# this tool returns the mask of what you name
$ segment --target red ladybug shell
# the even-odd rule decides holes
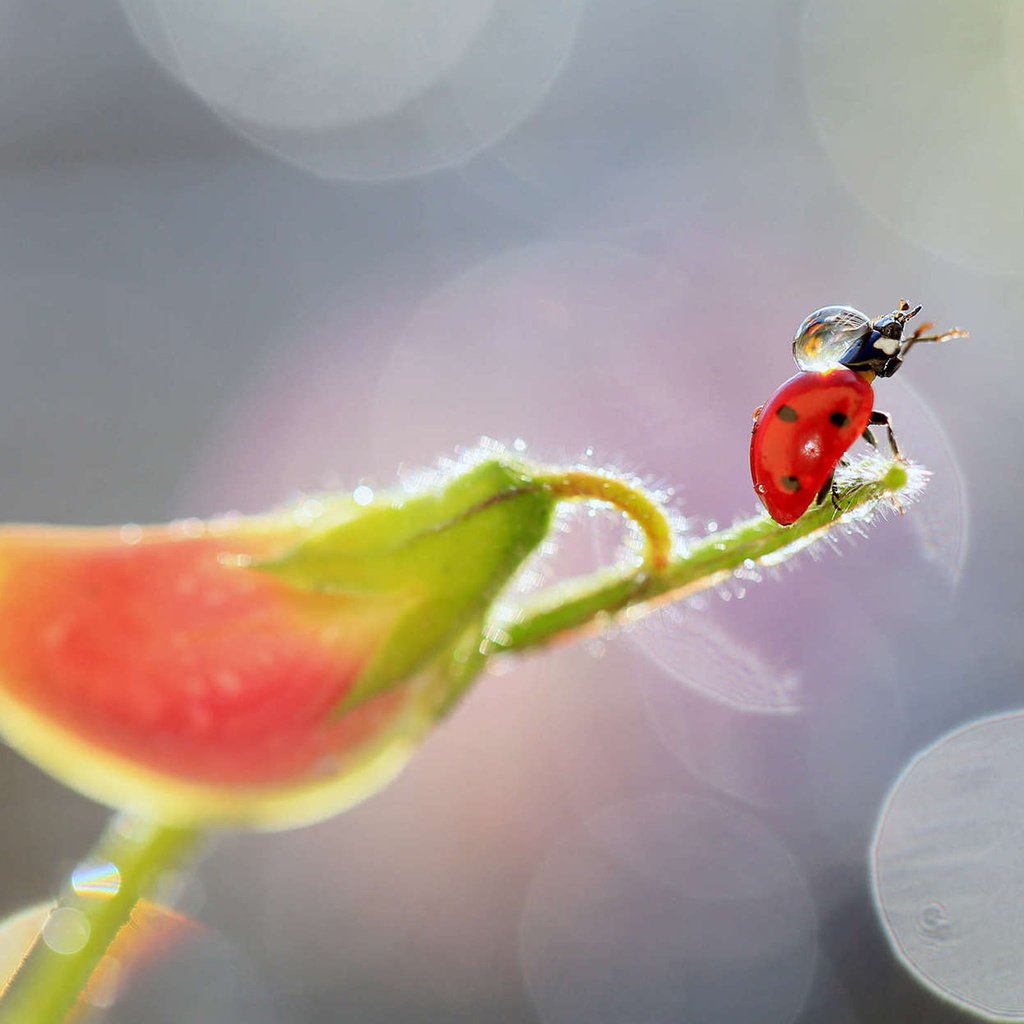
[[[820,372],[802,371],[784,383],[761,409],[755,419],[751,441],[750,463],[755,490],[772,518],[783,526],[793,523],[807,511],[843,456],[868,426],[874,399],[872,386],[853,370],[840,366]]]

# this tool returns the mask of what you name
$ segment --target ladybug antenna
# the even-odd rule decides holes
[[[871,327],[884,337],[896,341],[901,341],[905,324],[920,312],[922,306],[911,308],[905,299],[901,299],[897,308],[893,311],[872,321]]]
[[[918,305],[912,309],[905,299],[901,299],[898,308],[890,314],[875,321],[872,326],[884,335],[897,339],[902,337],[902,329],[908,321],[919,313],[922,307]],[[903,341],[898,355],[901,361],[913,345],[920,342],[941,342],[969,336],[969,332],[960,328],[955,328],[939,333],[927,333],[934,330],[935,325],[931,322],[924,322],[918,326],[910,338]],[[889,333],[898,324],[898,333]]]
[[[912,309],[909,304],[905,299],[900,299],[898,308],[890,315],[904,325],[921,311],[922,307],[920,304]]]

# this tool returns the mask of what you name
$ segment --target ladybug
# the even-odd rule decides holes
[[[902,300],[895,311],[874,319],[848,306],[829,306],[814,311],[800,325],[793,342],[793,355],[801,371],[784,383],[754,414],[750,454],[751,473],[756,493],[773,519],[781,525],[790,525],[831,493],[834,506],[839,509],[833,484],[835,471],[858,438],[877,448],[870,426],[884,426],[893,457],[902,458],[888,414],[874,409],[873,380],[891,376],[898,370],[911,347],[919,342],[942,342],[968,333],[957,328],[940,334],[927,334],[935,325],[924,322],[907,340],[902,336],[907,322],[921,311]]]

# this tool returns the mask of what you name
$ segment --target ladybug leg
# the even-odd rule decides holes
[[[893,431],[889,414],[879,411],[872,412],[869,423],[875,425],[885,426],[887,433],[888,442],[893,456],[898,460],[902,460],[902,456]],[[877,447],[872,436],[869,442],[875,447]],[[869,431],[865,429],[865,440],[868,440]]]
[[[905,351],[910,342],[934,342],[939,343],[960,338],[969,337],[969,331],[956,327],[937,333],[929,334],[925,332],[935,328],[934,322],[926,322],[918,327],[908,341],[908,345],[904,346]]]
[[[903,344],[898,354],[899,359],[903,360],[913,345],[923,342],[929,342],[940,343],[960,338],[965,338],[970,336],[968,331],[957,327],[937,333],[924,333],[934,329],[934,323],[928,322],[919,327]]]
[[[841,512],[841,508],[838,498],[838,491],[835,482],[835,475],[833,471],[820,489],[815,499],[815,504],[819,505],[824,502],[826,495],[830,495],[833,507],[836,512]]]

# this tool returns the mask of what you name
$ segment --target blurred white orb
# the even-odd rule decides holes
[[[459,162],[502,136],[531,111],[554,80],[571,46],[584,0],[549,4],[541,0],[384,0],[371,4],[356,0],[331,3],[223,0],[215,5],[193,0],[120,0],[139,41],[166,70],[204,100],[217,115],[252,142],[324,178],[387,178],[414,174]]]
[[[797,330],[793,343],[793,354],[798,367],[804,371],[819,371],[833,368],[852,346],[870,331],[870,317],[849,306],[828,306],[814,311],[806,317]]]
[[[862,205],[906,238],[955,263],[988,273],[1024,274],[1024,205],[1019,202],[1020,181],[1024,178],[1024,140],[1004,64],[1020,67],[1023,41],[1014,4],[988,0],[811,0],[805,11],[802,35],[803,76],[807,101],[821,141],[840,180]]]
[[[872,863],[875,900],[883,927],[896,955],[921,983],[963,1008],[995,1020],[1024,1020],[1024,916],[1020,911],[1024,874],[1024,712],[973,722],[948,734],[918,755],[895,783],[884,804],[875,833]]]
[[[126,12],[150,52],[213,105],[253,125],[293,128],[345,125],[390,113],[441,78],[463,55],[490,14],[494,0],[409,0],[399,3],[336,0],[332,3],[221,0],[214,4],[193,0],[123,0]]]

